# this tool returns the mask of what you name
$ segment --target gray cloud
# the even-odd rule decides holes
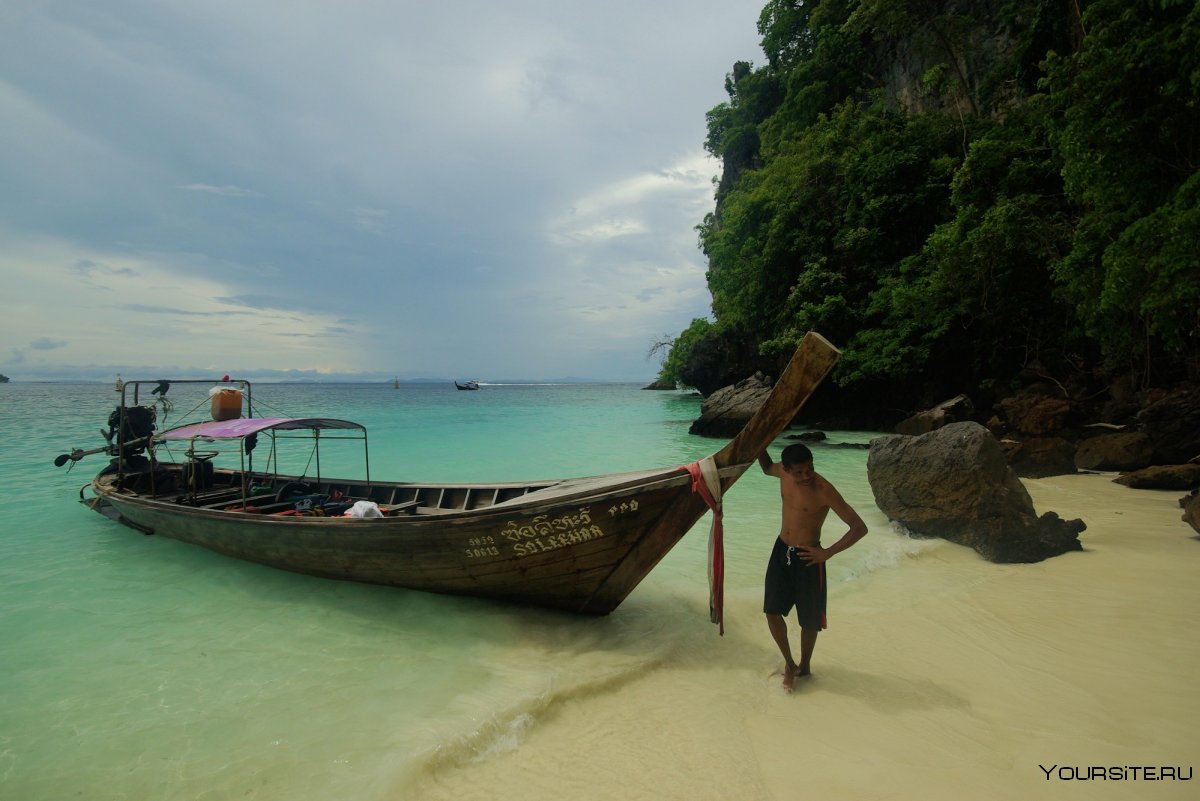
[[[189,191],[206,193],[226,197],[262,197],[261,193],[235,186],[230,185],[216,186],[198,183],[180,185],[178,188]]]
[[[129,267],[116,268],[87,259],[80,259],[74,263],[73,267],[74,271],[88,278],[105,275],[128,276],[136,276],[136,271]]]
[[[699,158],[706,110],[724,100],[723,79],[735,60],[758,58],[756,23],[762,0],[739,0],[700,8],[683,0],[598,4],[515,2],[348,4],[220,3],[64,0],[53,4],[27,4],[0,28],[0,233],[21,252],[122,298],[120,335],[143,317],[158,346],[186,352],[189,320],[221,317],[264,350],[252,312],[284,313],[306,323],[278,341],[336,332],[340,364],[429,372],[448,364],[461,374],[642,376],[654,369],[643,357],[648,342],[707,313],[703,260],[692,229],[711,208],[714,165]],[[266,356],[288,369],[319,370],[312,349],[278,347]],[[71,313],[101,335],[112,313],[83,297]],[[26,305],[60,308],[65,298],[49,289]],[[0,325],[10,342],[30,323],[14,316]],[[65,360],[67,347],[43,355]]]

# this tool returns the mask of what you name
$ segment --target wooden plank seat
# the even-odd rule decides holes
[[[280,502],[272,502],[256,504],[252,497],[249,501],[249,512],[270,515],[281,515],[293,512],[296,504],[296,499]],[[384,515],[393,515],[408,512],[416,508],[418,504],[417,500],[395,504],[377,504]],[[244,511],[238,507],[242,506],[242,499],[239,497],[233,500],[222,502],[206,508],[212,508],[223,509],[227,511]],[[344,502],[352,503],[363,499],[345,498]],[[270,499],[269,495],[264,499]]]
[[[243,498],[239,490],[233,498],[225,498],[212,503],[203,504],[201,508],[221,510],[226,510],[243,505]],[[261,501],[265,502],[273,499],[274,495],[260,495],[258,496],[251,496],[246,499],[246,504],[257,509],[262,507],[255,501]]]
[[[418,506],[415,510],[416,514],[433,516],[438,515],[445,515],[461,513],[465,510],[454,508],[446,508],[426,506]]]
[[[377,504],[381,512],[386,516],[399,514],[411,511],[417,506],[418,501],[411,501],[397,504]],[[294,506],[294,503],[285,503],[283,510],[278,510],[279,504],[273,504],[261,510],[268,514],[285,514],[289,511],[287,507]],[[351,505],[358,500],[369,500],[365,499],[347,497],[338,503],[350,503]],[[337,515],[330,515],[330,517],[345,516],[341,514]]]
[[[385,516],[409,512],[417,509],[419,502],[415,500],[394,504],[377,504]]]
[[[204,507],[224,511],[244,511],[259,514],[275,514],[294,510],[295,506],[302,498],[297,497],[278,502],[274,500],[275,495],[250,496],[244,505],[249,508],[243,508],[243,500],[240,495],[236,498]]]
[[[179,503],[193,504],[197,506],[208,506],[227,502],[231,500],[240,500],[241,494],[240,488],[227,486],[193,494],[178,490],[167,493],[168,497],[176,498]]]
[[[227,488],[217,492],[204,494],[196,496],[198,501],[208,501],[195,504],[199,508],[221,511],[247,511],[264,514],[275,514],[293,509],[299,497],[276,503],[273,495],[251,496],[244,501],[239,488]],[[434,510],[427,507],[418,509],[420,502],[416,500],[389,504],[381,503],[377,504],[384,515],[395,515],[418,511],[424,513],[440,511],[457,511],[455,510]],[[340,502],[349,503],[364,499],[346,496]],[[251,507],[247,510],[240,509],[243,505]]]

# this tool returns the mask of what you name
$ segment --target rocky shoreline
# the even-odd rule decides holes
[[[895,425],[895,435],[915,439],[956,423],[974,422],[991,434],[1016,478],[1041,478],[1085,472],[1118,472],[1115,482],[1132,488],[1181,491],[1190,493],[1179,500],[1184,520],[1200,533],[1200,387],[1188,384],[1136,392],[1118,382],[1094,392],[1073,391],[1055,382],[1041,380],[981,411],[965,393],[915,413]],[[692,425],[689,433],[713,437],[731,437],[750,418],[769,392],[774,380],[760,373],[714,392],[702,403],[700,416]],[[809,432],[806,437],[820,442],[819,432]],[[1061,553],[1062,543],[1047,548]],[[976,547],[982,553],[995,546]]]

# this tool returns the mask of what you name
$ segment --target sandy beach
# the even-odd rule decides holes
[[[757,588],[741,587],[730,593],[725,638],[717,638],[704,620],[668,664],[632,675],[614,666],[613,679],[559,693],[504,747],[495,747],[484,758],[443,755],[418,794],[423,799],[789,799],[793,798],[906,799],[1196,798],[1199,784],[1170,777],[1173,770],[1191,776],[1200,752],[1200,698],[1192,679],[1200,652],[1193,621],[1200,608],[1200,585],[1196,580],[1200,541],[1180,519],[1179,492],[1130,491],[1103,475],[1075,475],[1026,482],[1037,509],[1085,519],[1084,550],[1032,565],[995,565],[956,545],[940,544],[892,568],[835,587],[830,599],[830,628],[818,642],[813,675],[788,695],[780,688],[780,660],[761,617]]]

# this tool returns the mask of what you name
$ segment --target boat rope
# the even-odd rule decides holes
[[[709,456],[685,466],[692,479],[692,491],[700,495],[706,504],[713,512],[713,519],[710,529],[708,549],[709,556],[708,571],[710,594],[710,620],[719,626],[719,634],[723,637],[723,586],[724,572],[722,491],[719,473],[713,457]]]
[[[277,416],[286,417],[294,417],[298,416],[279,407],[274,406],[265,402],[260,399],[254,399],[254,409],[250,409],[250,417],[257,411],[261,416],[261,411],[264,409],[269,412],[274,412]]]

